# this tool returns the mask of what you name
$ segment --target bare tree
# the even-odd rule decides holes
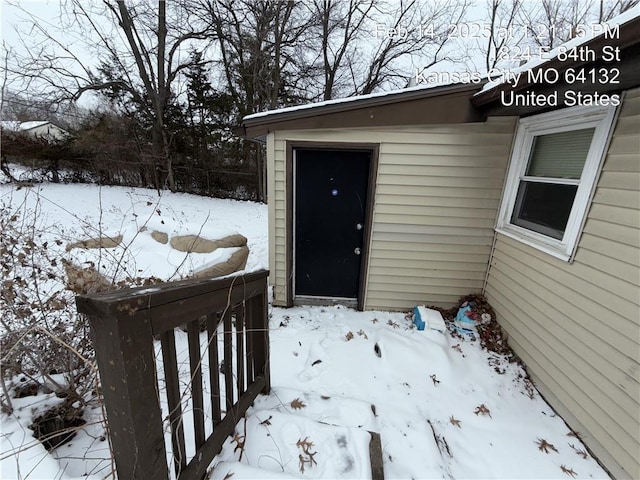
[[[8,63],[10,54],[10,50],[7,46],[3,40],[2,45],[3,58],[2,61],[3,65],[2,82],[0,88],[0,112],[4,111],[6,95],[7,91],[8,73]]]
[[[224,86],[235,100],[237,111],[240,117],[255,112],[300,101],[294,87],[297,81],[294,77],[305,68],[296,52],[307,29],[304,4],[284,0],[263,1],[247,0],[205,0],[202,4],[213,24],[215,29],[216,54]]]
[[[531,38],[537,46],[552,49],[559,44],[564,43],[566,39],[563,33],[563,17],[562,12],[564,5],[559,0],[541,0],[540,2],[536,2],[534,7],[522,9],[522,23],[529,33],[527,38]]]
[[[468,0],[422,2],[419,0],[401,1],[395,9],[395,14],[389,11],[382,11],[383,18],[389,18],[393,29],[401,31],[404,25],[414,26],[404,39],[402,36],[389,36],[375,51],[371,58],[364,80],[359,88],[359,93],[363,94],[370,93],[388,83],[400,87],[407,77],[400,66],[405,60],[420,61],[424,71],[446,60],[455,63],[463,58],[459,55],[455,55],[446,48],[450,45],[449,26],[462,22],[472,1]]]
[[[600,0],[596,2],[589,0],[542,0],[538,2],[525,2],[520,10],[522,26],[528,29],[531,38],[537,46],[552,49],[572,39],[586,31],[590,30],[592,24],[599,22],[605,22],[611,19],[638,4],[640,0]]]
[[[447,25],[460,22],[470,5],[470,0],[437,0],[430,2],[411,0],[364,2],[356,0],[316,0],[298,3],[289,1],[209,0],[206,5],[216,25],[216,39],[225,83],[233,97],[237,99],[239,111],[243,114],[315,99],[327,99],[369,93],[384,88],[405,86],[412,65],[421,65],[423,70],[451,57],[446,49],[448,45]]]
[[[215,28],[214,50],[213,55],[219,78],[220,89],[233,101],[236,124],[247,114],[303,102],[307,99],[301,84],[305,79],[307,69],[301,51],[302,40],[308,29],[308,19],[304,4],[285,0],[260,1],[256,0],[201,0],[201,11],[205,12]],[[266,176],[266,167],[260,146],[243,143],[242,150],[243,163],[255,165],[258,182],[258,198],[264,198],[264,180]]]
[[[212,32],[211,28],[193,8],[190,0],[147,2],[132,2],[104,0],[100,3],[70,0],[60,5],[59,26],[47,25],[35,15],[23,9],[28,21],[21,31],[22,53],[9,68],[10,73],[22,80],[22,90],[35,92],[64,101],[76,101],[87,92],[101,92],[124,98],[149,119],[151,126],[152,157],[157,166],[165,170],[166,177],[162,182],[174,191],[175,185],[170,147],[171,139],[166,127],[167,108],[174,94],[174,86],[181,72],[191,64],[184,50],[198,41],[208,40]]]
[[[605,22],[626,11],[639,4],[640,0],[599,0],[598,7],[598,14],[597,21],[601,23]]]
[[[318,57],[322,66],[321,70],[323,78],[322,91],[322,100],[332,99],[337,89],[339,91],[349,83],[345,68],[345,64],[351,65],[357,61],[356,54],[356,42],[362,38],[364,28],[367,24],[374,7],[373,3],[365,3],[354,1],[313,0],[312,9],[312,14],[316,21],[320,35],[320,49]]]
[[[378,1],[374,2],[314,0],[312,10],[320,43],[319,53],[316,61],[322,66],[322,98],[326,100],[339,96],[371,93],[382,88],[405,86],[412,65],[421,65],[420,71],[424,71],[445,60],[453,60],[446,47],[450,44],[447,29],[449,25],[459,23],[466,13],[471,3],[467,0],[457,0],[425,2],[418,0],[401,0],[397,2]]]
[[[516,28],[519,11],[522,4],[522,0],[487,0],[487,11],[489,18],[486,46],[484,50],[485,69],[489,71],[497,66],[500,61],[501,53],[520,41],[523,36],[520,29]]]
[[[0,112],[4,112],[7,87],[7,69],[10,52],[5,43],[6,42],[2,42],[2,50],[4,55],[3,60],[3,72],[2,83],[0,87]],[[10,180],[14,181],[16,180],[11,173],[7,164],[5,153],[0,153],[0,169]],[[10,407],[11,407],[11,403],[9,399],[3,379],[0,379],[1,384]],[[0,133],[2,133],[2,127],[0,127]]]

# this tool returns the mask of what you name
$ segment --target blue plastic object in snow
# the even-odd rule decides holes
[[[474,320],[470,318],[466,313],[472,310],[473,303],[466,303],[461,307],[460,307],[456,316],[454,322],[455,327],[458,333],[470,335],[474,334],[476,325]]]
[[[416,306],[413,311],[413,320],[418,330],[424,330],[426,329],[443,333],[446,331],[446,325],[442,316],[439,311],[422,306]]]
[[[425,321],[421,318],[420,311],[418,306],[415,306],[413,312],[413,321],[419,331],[421,331],[425,329]]]

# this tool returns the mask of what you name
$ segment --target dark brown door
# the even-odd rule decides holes
[[[371,160],[371,151],[295,149],[295,156],[295,295],[357,299],[359,290],[364,246],[364,228],[366,220],[367,193]]]

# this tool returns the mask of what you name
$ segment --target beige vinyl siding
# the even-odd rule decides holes
[[[270,205],[274,196],[277,202],[270,208],[271,236],[270,242],[272,281],[275,285],[274,304],[285,305],[287,296],[286,211],[285,169],[287,141],[368,143],[380,145],[368,273],[366,281],[365,309],[406,310],[423,303],[450,306],[462,295],[481,290],[485,278],[493,237],[493,230],[515,126],[514,118],[492,118],[488,122],[457,125],[389,128],[298,131],[280,131],[268,136],[268,150],[274,162],[269,167],[275,178],[270,180]]]
[[[618,119],[573,263],[565,262],[498,233],[485,292],[509,338],[509,342],[528,367],[541,391],[571,426],[579,432],[587,444],[616,478],[640,478],[640,273],[640,90],[628,92]]]
[[[422,303],[449,307],[461,296],[481,289],[485,276],[493,238],[493,230],[514,129],[514,119],[496,119],[480,125],[455,125],[439,129],[438,133],[425,133],[416,139],[407,139],[403,142],[391,141],[381,144],[379,169],[366,302],[366,308],[405,310]]]

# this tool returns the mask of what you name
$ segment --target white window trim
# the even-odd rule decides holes
[[[565,261],[570,261],[573,257],[596,182],[604,159],[616,112],[616,107],[588,107],[582,106],[564,109],[520,119],[514,141],[509,170],[507,175],[497,224],[496,231]],[[526,170],[535,136],[582,129],[595,128],[595,130],[585,163],[576,195],[563,238],[558,240],[510,223],[520,181]]]

